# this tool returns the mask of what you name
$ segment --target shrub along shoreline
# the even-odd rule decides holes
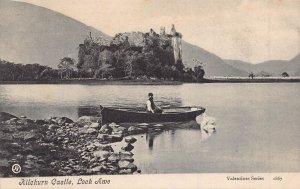
[[[89,79],[87,78],[83,79],[77,78],[79,79],[72,78],[74,79],[52,80],[43,80],[21,81],[0,81],[0,84],[4,84],[2,85],[9,84],[72,84],[95,85],[180,85],[186,83],[277,83],[300,82],[300,78],[291,78],[293,77],[287,78],[252,78],[254,79],[248,78],[233,78],[227,77],[229,78],[215,79],[203,79],[202,81],[198,82],[186,82],[166,80],[154,80],[148,79],[150,80],[118,79],[112,79],[108,80],[102,79]]]
[[[143,80],[115,79],[108,80],[100,79],[65,79],[63,80],[45,80],[25,81],[0,81],[0,84],[77,84],[96,85],[98,84],[103,85],[179,85],[184,83],[179,81],[158,80]]]

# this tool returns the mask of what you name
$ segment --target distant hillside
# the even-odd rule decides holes
[[[300,64],[300,53],[292,59],[290,61],[291,63]]]
[[[300,76],[300,54],[288,61],[284,60],[273,60],[267,61],[257,64],[253,64],[237,60],[224,60],[226,63],[238,69],[243,70],[250,73],[250,72],[257,73],[266,72],[271,74],[274,76],[280,76],[283,72],[287,72],[289,75],[294,76]]]
[[[300,76],[300,54],[298,54],[298,55],[294,57],[294,58],[289,61],[289,64],[287,68],[286,66],[286,72],[291,73],[291,74],[296,76]]]
[[[0,49],[0,58],[15,62],[28,63],[39,63],[45,65],[49,65],[55,68],[60,59],[66,56],[70,56],[77,59],[78,49],[76,49],[89,32],[91,32],[96,36],[103,36],[108,37],[108,36],[97,30],[73,19],[51,10],[41,7],[26,3],[2,0],[0,0]]]
[[[239,60],[235,60],[223,59],[223,61],[229,65],[230,65],[240,70],[246,71],[247,73],[256,72],[258,71],[255,69],[255,65],[248,62],[246,62]]]
[[[208,76],[248,76],[249,74],[248,72],[240,70],[239,69],[225,63],[221,58],[216,55],[205,50],[199,47],[183,41],[182,45],[183,53],[183,63],[188,67],[193,67],[196,65],[193,61],[194,58],[197,59],[205,64],[204,68],[205,70],[205,75]]]

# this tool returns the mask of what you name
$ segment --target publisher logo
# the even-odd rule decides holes
[[[12,172],[16,174],[20,173],[21,171],[21,166],[18,164],[13,164],[12,167]]]

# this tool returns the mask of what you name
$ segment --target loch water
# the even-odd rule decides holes
[[[199,128],[187,129],[172,129],[155,134],[143,134],[135,136],[138,140],[134,145],[133,151],[136,165],[145,173],[199,173],[252,172],[300,172],[300,83],[209,83],[211,84],[154,85],[0,85],[0,110],[14,114],[18,116],[25,115],[30,118],[39,119],[55,116],[65,116],[75,120],[78,118],[78,107],[83,106],[95,106],[99,105],[117,107],[144,107],[148,92],[153,92],[157,104],[161,106],[180,106],[199,105],[206,108],[206,115],[213,117],[217,120],[216,133],[205,132]]]

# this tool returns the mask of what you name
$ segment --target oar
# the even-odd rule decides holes
[[[174,107],[170,107],[170,105],[168,106],[162,106],[162,109],[175,109],[179,108],[177,109],[186,108],[191,108],[191,106],[186,106]]]

